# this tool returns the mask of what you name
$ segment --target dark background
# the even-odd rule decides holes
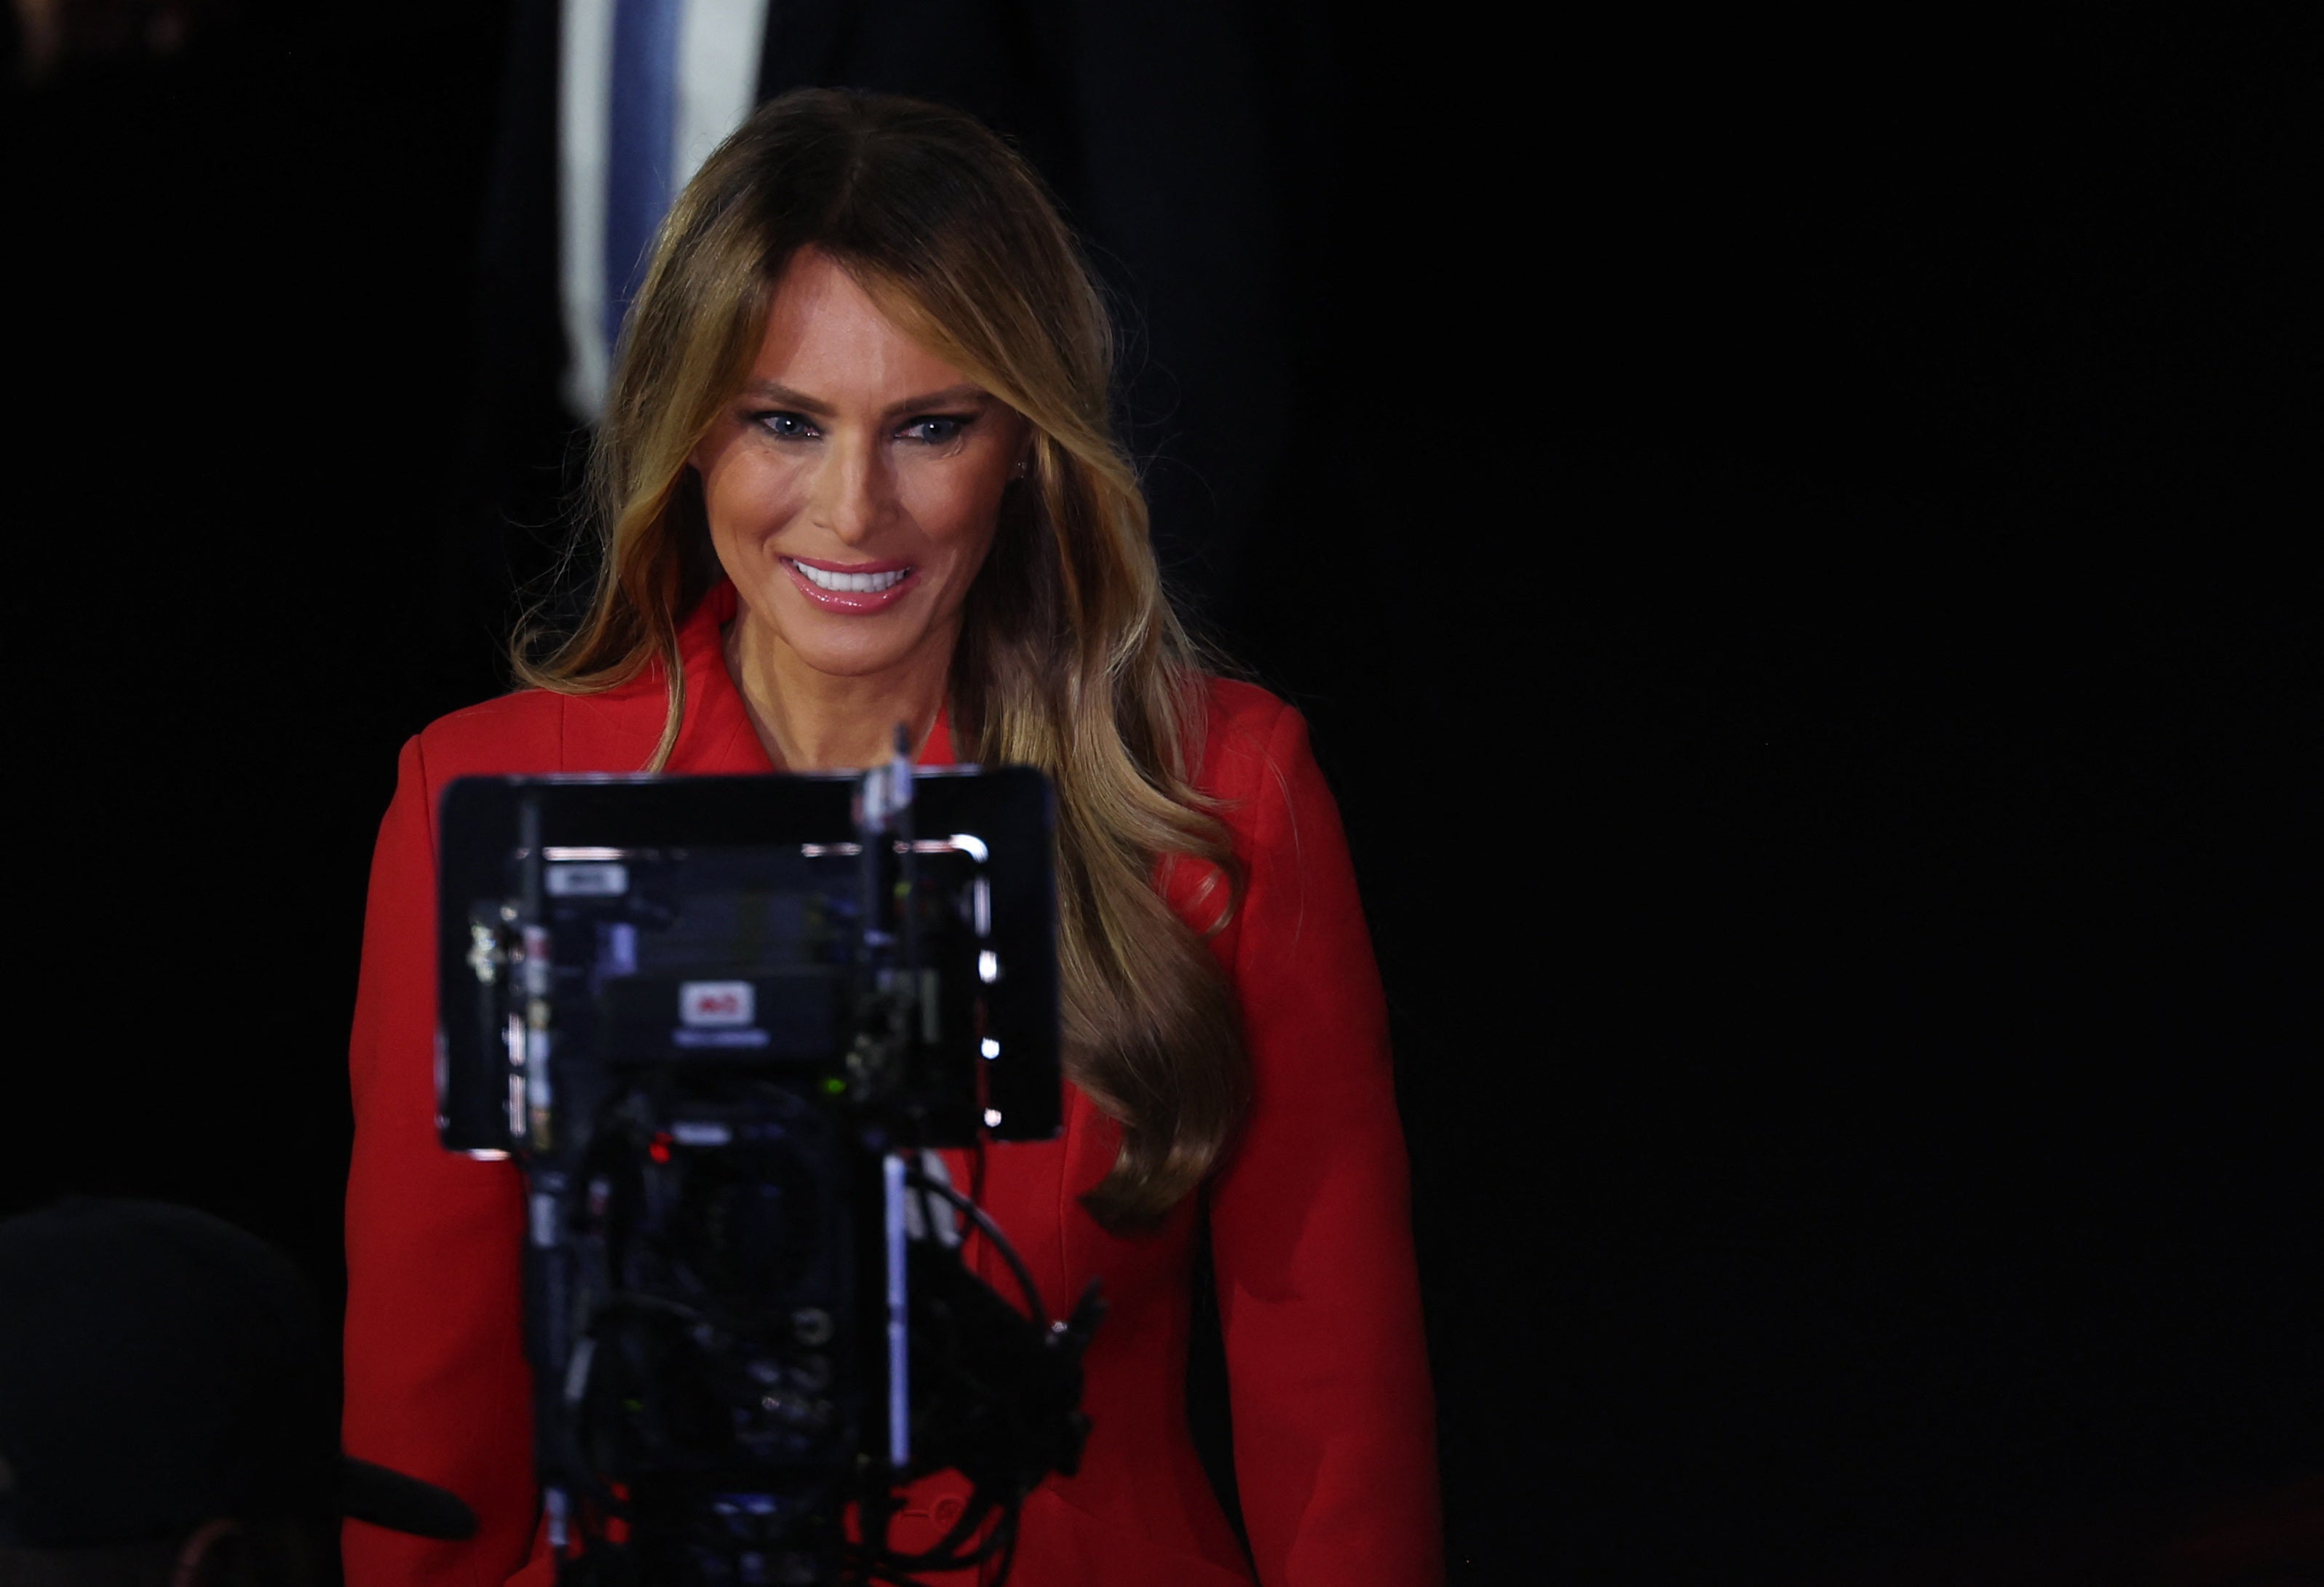
[[[1263,150],[1296,200],[1285,282],[1294,348],[1294,429],[1222,633],[1259,675],[1304,706],[1342,797],[1395,1010],[1457,1581],[1768,1582],[1886,1568],[1969,1543],[2270,1490],[2324,1467],[2324,1156],[2315,1146],[2313,800],[2318,411],[2316,43],[2285,13],[2163,24],[2116,17],[1861,27],[1582,22],[1519,37],[1341,20],[1300,65],[1304,122]],[[505,10],[443,1],[388,8],[241,7],[167,60],[114,58],[5,97],[12,638],[18,665],[14,1075],[5,1209],[77,1188],[191,1200],[279,1240],[334,1289],[348,1122],[343,1063],[369,846],[404,735],[491,691],[447,549],[472,365],[475,248]]]

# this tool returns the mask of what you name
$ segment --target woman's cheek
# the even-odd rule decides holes
[[[932,539],[956,543],[990,533],[997,523],[1000,493],[980,475],[962,476],[966,471],[957,471],[950,475],[908,482],[904,496],[908,512]]]
[[[747,537],[762,538],[781,530],[795,515],[801,493],[800,469],[780,458],[761,457],[749,458],[738,466],[727,494],[728,531]]]

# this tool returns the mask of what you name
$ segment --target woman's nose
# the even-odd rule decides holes
[[[881,527],[892,498],[892,486],[879,447],[844,440],[829,447],[816,481],[816,518],[841,540],[851,545],[861,544]]]

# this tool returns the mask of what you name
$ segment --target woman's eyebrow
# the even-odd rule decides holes
[[[887,412],[891,416],[945,408],[980,405],[989,399],[989,394],[982,388],[972,383],[964,383],[951,388],[910,398],[890,405]]]
[[[965,383],[915,396],[890,404],[885,411],[888,418],[940,409],[982,405],[991,396],[979,385]],[[742,395],[821,418],[836,417],[838,410],[831,404],[775,381],[762,379],[747,382]]]
[[[831,417],[838,411],[829,404],[776,382],[766,380],[752,380],[743,387],[743,395],[761,399],[818,417]]]

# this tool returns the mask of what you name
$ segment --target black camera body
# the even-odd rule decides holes
[[[535,1380],[536,1458],[561,1576],[592,1581],[794,1587],[954,1566],[1013,1548],[1015,1507],[1040,1477],[1079,1458],[1079,1355],[1100,1312],[1094,1297],[1054,1326],[1013,1252],[926,1149],[1052,1137],[1061,1120],[1051,797],[1046,780],[1025,769],[918,774],[901,758],[861,777],[466,779],[446,790],[440,820],[438,1129],[447,1149],[517,1158],[526,1177],[526,1333]],[[885,1544],[897,1486],[949,1466],[976,1485],[962,1523],[937,1548],[905,1556]],[[957,1248],[978,1235],[995,1241],[1026,1291],[1021,1312],[968,1273]]]

